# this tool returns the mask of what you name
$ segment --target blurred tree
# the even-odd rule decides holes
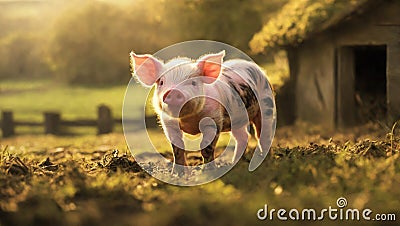
[[[15,32],[0,39],[0,54],[2,57],[0,63],[0,79],[5,79],[3,78],[24,79],[38,77],[48,76],[50,72],[48,65],[44,56],[43,42],[46,40],[41,36],[37,34],[24,32]]]
[[[50,25],[49,21],[53,20],[61,7],[59,1],[50,3],[46,1],[1,1],[0,4],[0,57],[0,79],[29,79],[39,77],[50,76],[50,71],[48,61],[47,49],[48,41],[48,33]]]
[[[270,12],[275,12],[287,0],[264,0],[260,1],[252,0],[247,1],[239,0],[224,1],[220,0],[138,0],[136,1],[120,2],[116,4],[111,1],[91,1],[79,2],[79,9],[76,3],[62,14],[56,22],[50,50],[53,68],[58,77],[71,83],[101,84],[124,83],[129,79],[128,54],[132,49],[138,53],[153,53],[167,46],[181,41],[197,39],[210,39],[227,43],[249,53],[248,43],[254,33],[260,29],[263,21]]]
[[[56,23],[55,32],[50,50],[54,67],[55,73],[63,79],[74,84],[114,84],[125,83],[129,78],[129,53],[132,49],[138,52],[153,52],[162,47],[157,31],[160,23],[157,19],[157,14],[150,11],[157,8],[157,4],[151,6],[144,1],[135,1],[135,5],[131,9],[127,9],[123,6],[112,4],[105,2],[88,2],[78,10],[74,9],[66,10]]]
[[[223,0],[167,0],[168,4],[165,17],[168,19],[173,20],[179,35],[178,39],[182,40],[197,39],[209,39],[224,42],[232,45],[246,52],[249,52],[248,44],[253,34],[261,28],[263,22],[267,17],[264,15],[270,15],[286,2],[286,0],[264,0],[260,1],[252,0],[245,1],[241,0],[221,1]]]

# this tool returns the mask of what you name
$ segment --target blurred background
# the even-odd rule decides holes
[[[251,52],[249,42],[267,20],[285,4],[288,0],[251,0],[247,1],[237,0],[228,1],[212,0],[156,0],[114,1],[110,0],[94,1],[0,1],[0,57],[0,110],[13,110],[15,119],[41,121],[43,111],[60,111],[63,119],[92,118],[96,116],[96,105],[105,104],[110,107],[115,118],[120,118],[123,98],[126,86],[130,79],[129,52],[133,50],[137,53],[154,53],[169,45],[188,40],[207,39],[227,43],[250,55],[254,60],[267,70],[269,75],[275,75],[271,80],[277,89],[288,75],[286,57],[283,52],[275,51],[256,55]],[[29,129],[18,127],[20,134]]]
[[[0,49],[2,58],[0,75],[1,79],[17,79],[24,80],[38,78],[56,79],[71,84],[101,85],[110,84],[125,84],[129,80],[128,55],[131,50],[140,53],[153,53],[169,45],[188,40],[199,39],[207,39],[219,41],[232,45],[249,54],[250,50],[248,43],[256,32],[260,30],[263,23],[286,2],[285,0],[259,1],[244,1],[240,0],[226,1],[213,0],[209,1],[198,0],[194,1],[180,0],[160,0],[110,1],[101,1],[45,1],[0,1],[1,16]]]

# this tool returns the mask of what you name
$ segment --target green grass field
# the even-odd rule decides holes
[[[60,84],[44,80],[37,81],[0,81],[0,103],[1,109],[8,109],[14,111],[16,119],[33,120],[39,121],[42,120],[42,111],[58,111],[62,113],[62,117],[66,119],[87,118],[95,118],[97,113],[96,107],[101,104],[105,104],[111,108],[114,117],[121,118],[122,106],[126,88],[126,85],[111,87],[77,87]],[[144,98],[144,93],[137,92],[137,98]]]
[[[110,107],[114,118],[122,118],[122,112],[123,102],[127,85],[108,87],[98,87],[70,86],[56,83],[50,80],[16,81],[0,81],[0,110],[9,110],[13,111],[15,120],[20,121],[43,122],[43,112],[48,111],[53,111],[61,113],[62,119],[70,120],[81,119],[97,119],[97,106],[104,104]],[[137,109],[132,112],[131,116],[137,118],[143,116],[143,102],[147,94],[144,88],[138,86],[137,89],[133,88],[131,100],[137,101]],[[43,133],[43,128],[31,127],[16,127],[17,134]],[[65,128],[68,133],[85,134],[85,133],[96,134],[96,128]],[[117,125],[115,131],[122,131],[121,127]]]
[[[0,139],[0,225],[211,225],[275,225],[281,223],[276,217],[272,220],[258,221],[256,212],[266,204],[271,208],[301,209],[306,208],[322,209],[331,206],[336,209],[336,201],[340,196],[347,199],[349,208],[370,208],[374,213],[394,213],[400,218],[400,163],[399,159],[400,139],[398,130],[392,131],[370,124],[333,134],[305,125],[278,128],[272,149],[264,163],[254,172],[248,172],[249,152],[227,175],[210,183],[194,187],[179,187],[166,184],[151,177],[141,169],[130,154],[121,131],[106,135],[96,136],[94,132],[79,136],[60,136],[46,135],[31,130],[14,137]],[[54,84],[48,81],[28,82],[0,82],[0,109],[13,109],[17,119],[41,121],[41,112],[47,110],[59,110],[64,118],[96,118],[96,106],[102,102],[112,107],[115,117],[121,117],[122,102],[125,90],[124,86],[104,88],[98,87],[71,87]],[[342,223],[349,225],[394,225],[398,222],[359,221],[316,221],[286,221],[290,225],[316,225],[320,224],[335,225]],[[153,130],[149,132],[155,147],[171,157],[170,146],[160,130]],[[140,143],[147,134],[140,131],[132,135],[134,142]],[[224,148],[228,136],[224,136],[218,147]],[[250,151],[256,146],[253,139],[249,144]],[[191,158],[191,164],[198,164],[197,159]],[[143,97],[138,88],[138,99]]]

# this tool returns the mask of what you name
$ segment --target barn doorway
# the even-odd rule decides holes
[[[336,122],[337,126],[342,127],[350,126],[370,122],[385,122],[387,111],[387,91],[386,86],[387,80],[386,74],[387,50],[386,45],[361,45],[359,46],[343,46],[337,49],[336,54]]]
[[[381,122],[385,120],[387,111],[387,102],[386,79],[386,61],[387,63],[386,45],[380,46],[360,46],[354,47],[355,83],[355,95],[356,115],[359,123],[374,122]]]

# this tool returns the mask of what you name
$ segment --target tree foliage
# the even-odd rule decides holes
[[[138,53],[153,53],[167,46],[183,41],[198,39],[206,39],[219,41],[230,44],[249,54],[249,48],[248,43],[255,32],[261,29],[263,22],[288,0],[250,0],[246,1],[240,0],[223,1],[219,0],[137,0],[133,1],[123,0],[117,2],[110,0],[95,1],[85,0],[72,0],[67,3],[49,2],[36,3],[24,8],[19,7],[7,8],[8,13],[0,16],[0,25],[4,25],[4,29],[0,31],[0,53],[5,56],[0,65],[0,78],[9,77],[30,77],[34,75],[51,75],[55,78],[74,84],[124,84],[129,78],[129,52],[133,50]],[[16,19],[15,14],[22,15]],[[23,13],[30,11],[29,16]],[[38,19],[31,20],[27,17]]]
[[[263,26],[262,30],[255,34],[250,42],[250,46],[254,54],[257,53],[263,52],[265,48],[271,48],[277,46],[284,46],[284,45],[301,43],[307,35],[316,30],[323,29],[354,10],[367,1],[368,0],[351,0],[347,1],[339,0],[291,0],[282,8],[280,12]]]
[[[56,28],[51,49],[51,56],[55,66],[55,70],[59,76],[71,83],[103,84],[114,83],[120,83],[129,79],[129,70],[128,57],[131,50],[139,52],[151,52],[162,46],[162,36],[158,34],[159,22],[156,15],[150,13],[150,8],[141,7],[141,10],[124,10],[122,6],[101,2],[88,2],[78,10],[66,10],[56,23]],[[145,1],[136,1],[135,4],[143,4]]]
[[[157,0],[147,1],[141,0],[123,4],[113,4],[109,2],[88,2],[78,10],[67,10],[58,20],[51,50],[53,60],[58,75],[72,83],[119,83],[128,79],[129,72],[127,67],[128,53],[132,50],[139,53],[153,53],[162,48],[181,41],[197,39],[209,39],[228,43],[246,52],[249,50],[248,43],[252,35],[261,28],[263,15],[266,5],[258,5],[255,0],[248,1],[236,0],[229,1],[211,0]],[[266,4],[276,10],[283,0],[276,0]]]
[[[28,2],[24,3],[20,2],[9,1],[5,2],[0,2],[0,60],[0,79],[25,79],[35,77],[49,76],[50,72],[47,62],[49,58],[47,52],[48,39],[47,30],[49,26],[48,20],[55,17],[55,12],[47,5],[42,2]]]
[[[22,79],[25,75],[29,75],[30,78],[42,76],[49,75],[50,71],[46,61],[47,59],[43,57],[46,51],[43,47],[42,42],[44,41],[42,37],[36,34],[28,33],[15,32],[7,35],[0,39],[0,56],[2,56],[0,63],[0,79],[7,78]]]
[[[248,1],[238,0],[223,1],[219,0],[173,0],[174,4],[169,4],[167,11],[166,19],[168,20],[176,15],[180,15],[176,18],[177,30],[180,34],[180,38],[184,40],[193,39],[209,39],[224,42],[234,46],[247,53],[250,51],[248,44],[253,34],[261,28],[263,22],[267,19],[284,4],[288,0],[246,0]]]

